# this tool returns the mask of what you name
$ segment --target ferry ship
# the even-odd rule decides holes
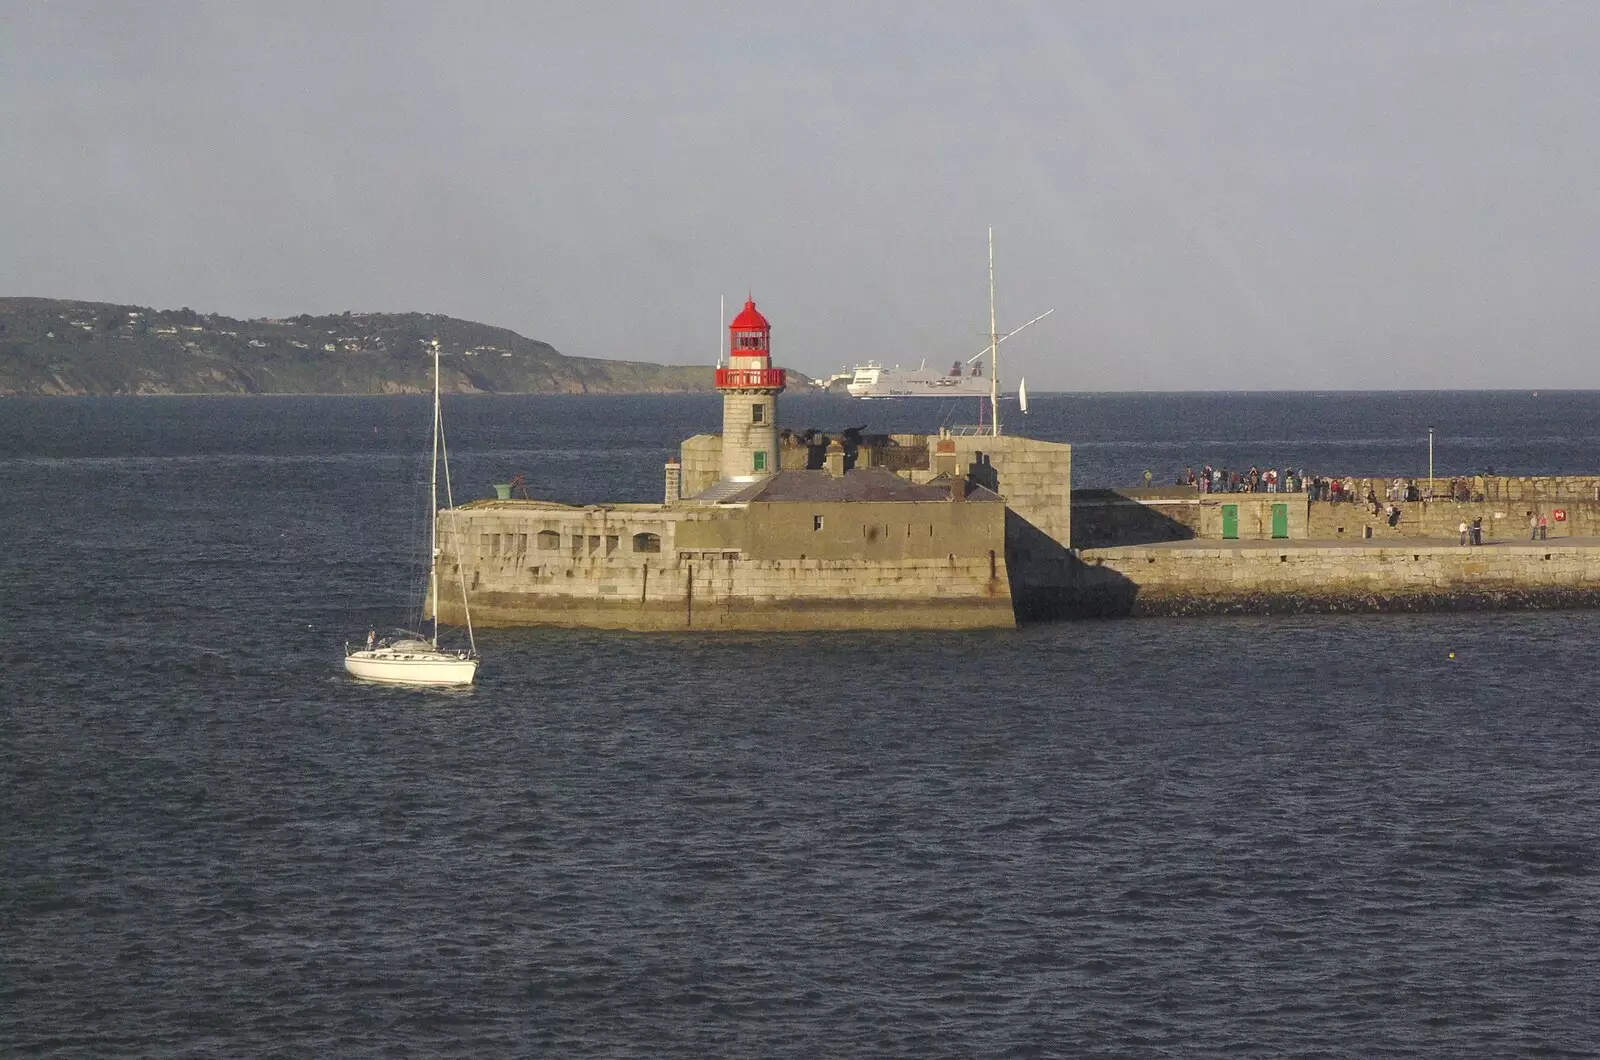
[[[850,396],[865,399],[890,398],[988,398],[990,394],[989,380],[980,364],[967,365],[957,360],[946,373],[940,374],[921,367],[914,371],[903,370],[898,367],[886,367],[873,360],[855,367],[846,389]]]

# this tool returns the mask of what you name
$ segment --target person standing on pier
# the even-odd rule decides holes
[[[1465,546],[1469,545],[1469,527],[1466,521],[1462,520],[1459,525],[1459,529],[1460,545]]]

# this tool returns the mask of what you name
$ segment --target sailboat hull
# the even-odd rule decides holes
[[[473,657],[429,650],[398,651],[380,648],[372,650],[351,652],[345,656],[345,669],[351,676],[364,680],[388,684],[426,686],[459,686],[472,684],[480,661]]]

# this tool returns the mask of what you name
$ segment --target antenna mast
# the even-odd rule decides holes
[[[435,338],[432,343],[434,378],[432,460],[430,471],[430,567],[431,593],[434,612],[432,645],[437,650],[439,641],[439,610],[440,606],[438,582],[439,553],[437,534],[437,484],[440,442],[440,342]]]
[[[996,322],[992,224],[988,228],[989,286],[989,311],[991,327],[990,336],[990,393],[992,418],[992,436],[997,437],[1002,433],[998,403],[999,389],[997,354],[999,339]]]

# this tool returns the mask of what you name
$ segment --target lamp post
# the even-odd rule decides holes
[[[1434,494],[1434,427],[1430,425],[1428,428],[1428,453],[1429,479],[1428,498],[1431,500]]]

